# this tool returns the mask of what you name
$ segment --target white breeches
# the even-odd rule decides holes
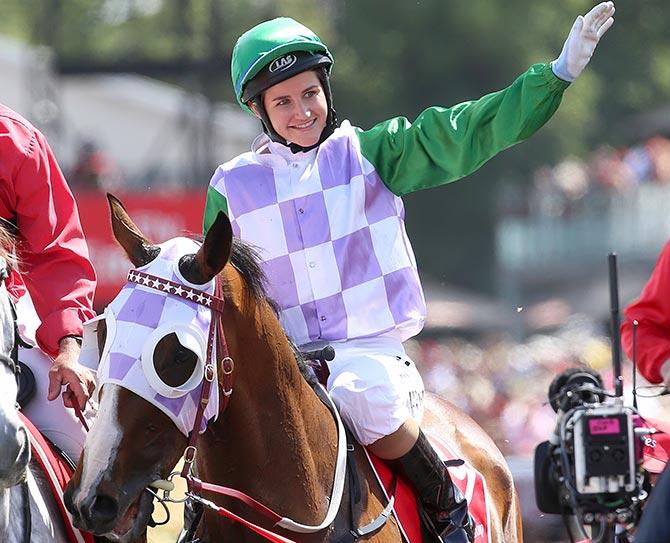
[[[366,446],[394,432],[411,417],[420,424],[423,414],[424,385],[421,377],[414,363],[406,354],[402,345],[398,340],[390,338],[371,338],[340,343],[334,342],[335,356],[334,360],[328,363],[330,374],[327,384],[327,389],[346,423],[360,443]]]
[[[53,361],[37,347],[34,337],[39,321],[32,305],[32,302],[26,294],[18,301],[17,308],[19,331],[23,339],[36,346],[30,349],[20,348],[18,358],[31,369],[34,375],[36,387],[34,394],[23,412],[42,433],[57,446],[63,450],[74,462],[78,461],[85,441],[86,431],[75,415],[74,410],[66,408],[60,396],[54,401],[47,400],[49,380],[48,374]],[[93,414],[93,410],[88,405],[85,415],[90,426]]]

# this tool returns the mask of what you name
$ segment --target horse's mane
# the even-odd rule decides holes
[[[256,248],[240,239],[233,236],[233,241],[230,262],[242,276],[253,297],[257,300],[263,300],[268,301],[277,313],[277,306],[275,302],[268,297],[266,288],[267,280],[266,276],[260,265],[260,257]]]
[[[276,315],[279,313],[278,304],[267,295],[267,278],[260,264],[261,261],[259,253],[255,247],[236,237],[233,237],[232,249],[231,254],[230,261],[243,278],[252,296],[258,301],[264,301],[270,304]],[[308,364],[304,360],[300,352],[287,336],[287,339],[292,346],[299,369],[304,378],[313,386],[318,382],[314,372]]]

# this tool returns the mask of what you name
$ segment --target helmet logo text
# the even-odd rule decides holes
[[[275,60],[271,63],[268,68],[269,72],[274,73],[278,71],[282,71],[287,69],[291,67],[297,61],[297,57],[292,54],[288,54]]]

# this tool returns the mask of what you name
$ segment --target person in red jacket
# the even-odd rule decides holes
[[[17,306],[19,332],[24,340],[39,347],[31,349],[20,349],[19,359],[30,367],[36,377],[36,393],[24,412],[43,433],[74,459],[78,459],[84,441],[85,433],[73,410],[49,404],[47,400],[55,400],[62,393],[64,407],[71,408],[76,404],[84,411],[95,384],[93,372],[78,363],[83,322],[95,316],[92,306],[96,278],[81,227],[76,203],[45,137],[25,119],[0,103],[0,217],[14,226],[19,269],[12,272],[6,287]]]
[[[668,241],[660,253],[654,269],[639,297],[624,310],[626,319],[621,326],[622,342],[625,352],[630,359],[635,358],[640,372],[652,384],[662,383],[670,387],[670,241]],[[648,543],[670,540],[670,518],[667,513],[670,506],[670,468],[668,463],[655,485],[635,533],[635,542]]]
[[[670,240],[661,251],[654,269],[639,297],[623,311],[626,318],[621,327],[622,341],[623,347],[628,357],[632,360],[634,355],[640,372],[651,384],[664,383],[670,386]],[[635,354],[633,347],[635,338]],[[638,323],[635,327],[634,321]]]

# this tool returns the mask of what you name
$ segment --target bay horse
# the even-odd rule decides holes
[[[315,392],[313,379],[283,331],[272,304],[265,294],[261,269],[252,249],[234,237],[227,215],[220,213],[201,245],[187,238],[174,238],[157,246],[150,242],[129,217],[121,202],[108,194],[113,233],[134,267],[127,282],[98,323],[96,333],[100,365],[98,377],[102,384],[98,416],[88,436],[80,462],[66,492],[66,504],[79,527],[121,543],[132,542],[145,531],[151,512],[151,495],[144,490],[155,480],[165,480],[188,446],[189,429],[202,430],[197,443],[197,470],[200,480],[235,488],[299,525],[318,527],[330,513],[330,503],[336,499],[339,432],[337,419]],[[427,396],[424,429],[451,443],[457,454],[483,475],[490,504],[487,541],[510,543],[521,541],[521,516],[511,474],[500,451],[477,424],[451,404],[435,396]],[[317,531],[297,531],[274,525],[273,532],[290,540],[311,543],[345,540],[352,528],[374,521],[389,502],[370,468],[362,448],[356,446],[354,454],[359,479],[346,478],[334,521]],[[194,412],[204,384],[202,365],[211,359],[193,328],[209,326],[215,312],[203,306],[217,301],[211,296],[215,283],[221,283],[221,327],[225,332],[225,351],[217,342],[216,375],[212,391],[217,400],[203,405],[209,426],[200,425]],[[264,542],[256,532],[206,509],[196,534],[201,542]],[[257,524],[269,524],[256,510],[251,510],[244,504],[206,492],[202,495],[218,503],[224,501],[231,512]],[[380,543],[403,542],[397,521],[392,515],[384,525],[364,540]],[[204,292],[200,304],[189,302],[190,322],[171,322],[182,317],[176,306],[185,304],[177,293],[191,297]],[[348,490],[356,485],[360,495],[356,500]]]
[[[17,338],[14,312],[5,283],[9,273],[9,265],[14,262],[11,249],[13,240],[0,223],[0,535],[0,539],[5,543],[43,542],[48,543],[68,543],[70,539],[61,518],[61,514],[50,487],[35,459],[31,458],[31,446],[27,429],[16,408],[18,389],[17,379],[18,363],[13,355]]]

